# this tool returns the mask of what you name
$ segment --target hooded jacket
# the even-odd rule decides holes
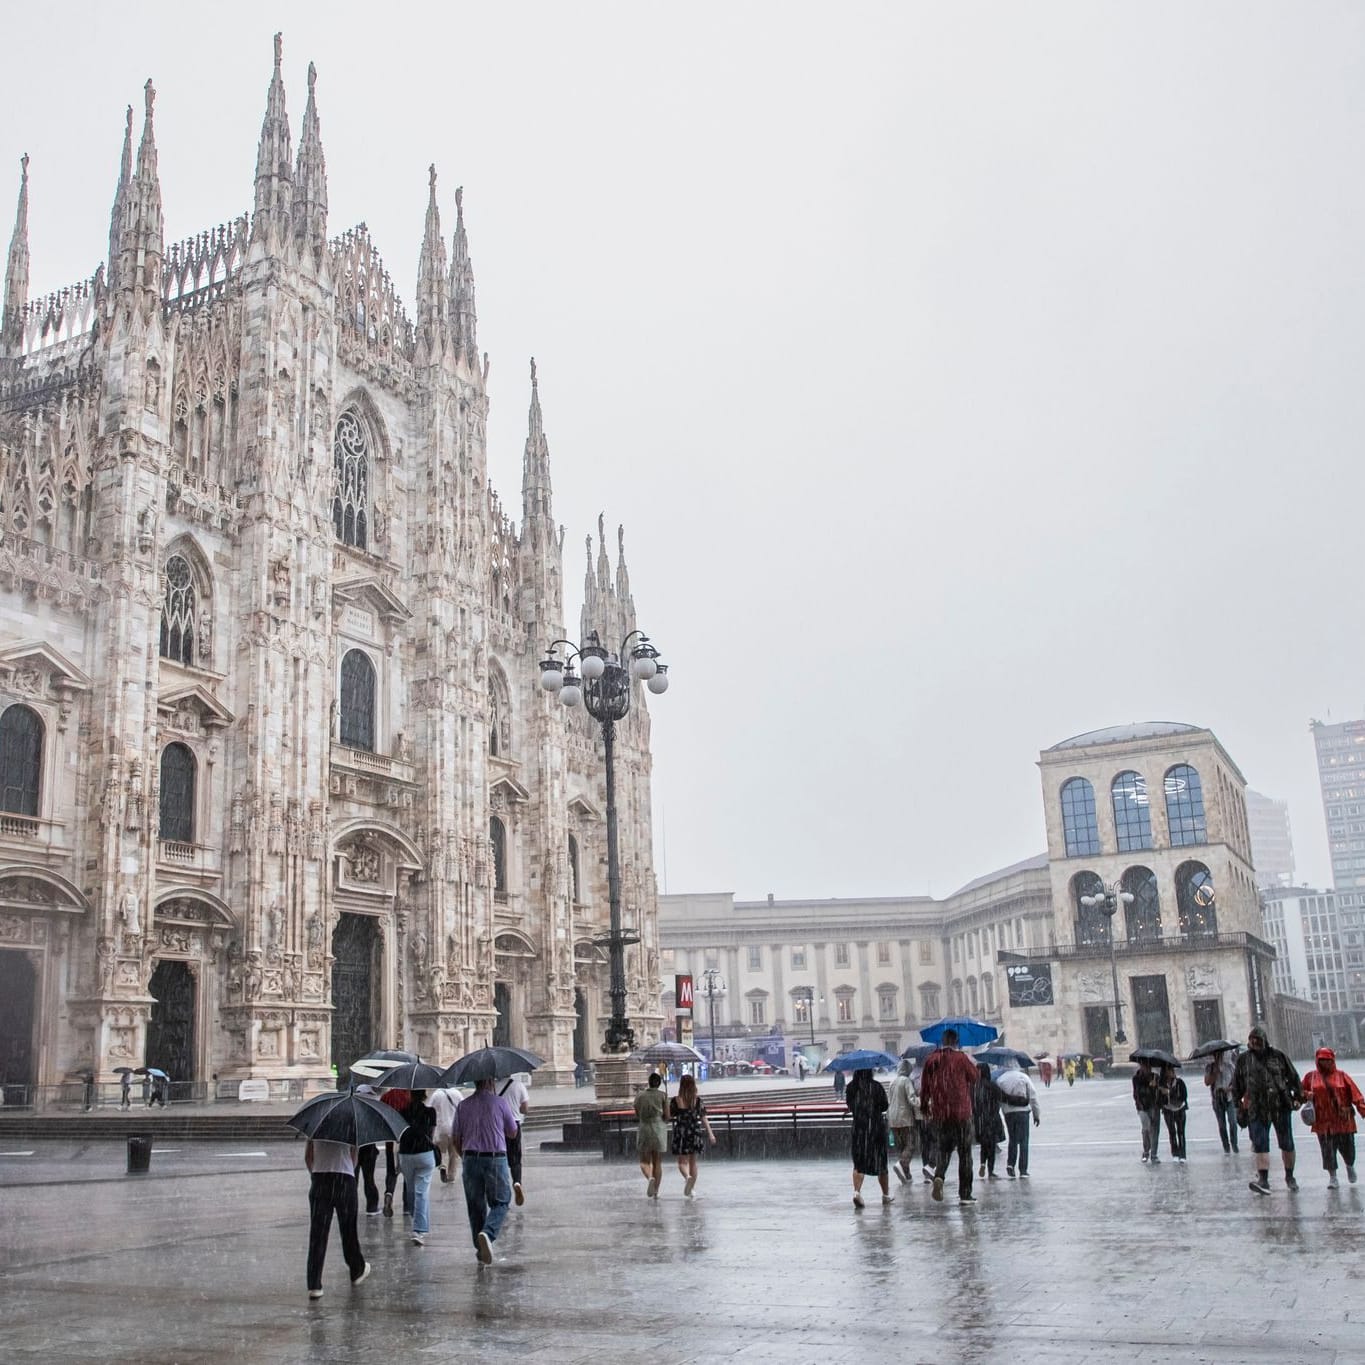
[[[1238,1105],[1246,1108],[1251,1119],[1264,1123],[1271,1123],[1282,1113],[1296,1109],[1302,1100],[1302,1088],[1290,1058],[1264,1041],[1260,1052],[1250,1049],[1239,1056],[1235,1066],[1233,1092]],[[1259,1036],[1264,1040],[1263,1030]]]
[[[1365,1099],[1351,1077],[1336,1067],[1333,1049],[1323,1047],[1315,1053],[1316,1068],[1303,1076],[1303,1087],[1306,1098],[1313,1103],[1315,1114],[1312,1130],[1315,1135],[1337,1135],[1354,1133],[1356,1129],[1355,1111],[1365,1117]]]

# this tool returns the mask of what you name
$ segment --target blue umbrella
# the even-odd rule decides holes
[[[973,1059],[979,1062],[984,1062],[993,1067],[1007,1067],[1014,1066],[1023,1070],[1032,1069],[1035,1065],[1034,1060],[1025,1053],[1005,1047],[998,1046],[986,1048],[979,1052],[973,1054]]]
[[[894,1068],[897,1060],[884,1052],[865,1050],[855,1050],[839,1054],[826,1063],[822,1070],[829,1071],[883,1070]]]
[[[910,1046],[900,1054],[901,1059],[916,1062],[922,1062],[932,1053],[939,1050],[937,1044],[924,1043]]]
[[[993,1025],[967,1017],[946,1017],[920,1029],[921,1038],[928,1042],[941,1043],[943,1034],[948,1028],[957,1031],[959,1044],[965,1047],[979,1046],[998,1039],[999,1031]]]

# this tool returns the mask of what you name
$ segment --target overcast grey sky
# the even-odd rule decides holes
[[[246,210],[277,26],[296,138],[309,59],[316,61],[333,233],[363,218],[410,304],[431,160],[437,164],[446,233],[463,183],[493,403],[489,461],[505,497],[517,498],[529,355],[536,354],[573,585],[597,511],[624,523],[637,608],[672,663],[675,686],[654,708],[656,832],[666,835],[667,888],[762,896],[938,893],[1044,847],[1037,750],[1071,734],[1124,720],[1173,719],[1210,725],[1257,789],[1290,799],[1301,874],[1321,884],[1330,877],[1308,720],[1365,715],[1360,596],[1365,339],[1365,7],[1343,3],[987,4],[426,5],[12,5],[0,161],[14,190],[20,153],[31,152],[33,288],[40,292],[88,275],[104,253],[125,107],[153,75],[167,236],[178,239]]]

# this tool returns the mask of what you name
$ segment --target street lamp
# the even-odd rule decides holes
[[[1082,896],[1079,902],[1088,909],[1100,909],[1109,919],[1109,941],[1112,979],[1115,1005],[1115,1026],[1114,1041],[1121,1044],[1127,1041],[1123,1027],[1121,999],[1117,971],[1114,920],[1120,905],[1127,906],[1135,900],[1134,894],[1120,889],[1118,882],[1107,886],[1102,885],[1100,893]]]
[[[659,653],[639,630],[628,635],[615,655],[602,645],[598,632],[592,631],[580,646],[564,639],[552,642],[541,665],[541,687],[570,709],[582,703],[590,716],[600,724],[605,754],[606,819],[610,926],[607,936],[594,941],[609,948],[611,1014],[603,1051],[609,1054],[630,1052],[636,1043],[626,1012],[627,996],[624,959],[625,946],[640,942],[639,935],[623,933],[615,787],[614,748],[615,725],[629,713],[635,682],[641,680],[652,694],[661,695],[669,686],[668,667],[659,662]],[[559,646],[565,646],[566,659],[555,657]]]
[[[703,973],[709,1010],[709,1023],[711,1043],[711,1055],[710,1064],[712,1071],[716,1068],[718,1060],[717,1056],[715,1008],[716,983],[720,975],[718,968],[706,968]]]
[[[798,988],[800,996],[808,1002],[808,1021],[810,1029],[810,1044],[813,1049],[815,1045],[815,1035],[814,1018],[816,1001],[815,990],[811,985],[803,988]]]

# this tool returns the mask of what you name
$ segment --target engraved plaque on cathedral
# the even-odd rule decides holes
[[[348,631],[363,635],[369,638],[373,638],[376,630],[376,621],[374,613],[364,608],[351,605],[347,605],[344,610],[343,619],[343,627]]]

